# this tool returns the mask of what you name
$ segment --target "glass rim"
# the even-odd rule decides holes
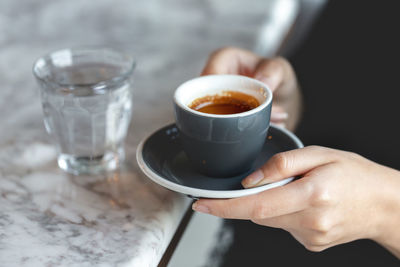
[[[72,91],[81,88],[90,88],[94,90],[98,89],[102,89],[108,86],[117,84],[128,79],[132,74],[136,66],[136,60],[129,54],[123,50],[115,48],[104,46],[77,46],[79,47],[74,47],[58,49],[47,53],[40,57],[35,60],[32,67],[32,72],[35,78],[45,83],[46,83],[66,88]],[[106,51],[118,54],[129,62],[127,70],[124,71],[119,74],[107,79],[101,80],[95,83],[91,84],[70,83],[66,83],[58,82],[44,75],[40,75],[38,71],[40,67],[37,65],[44,61],[46,66],[49,60],[51,60],[52,55],[64,51],[71,51],[72,54],[77,52],[81,52],[88,51],[93,52]]]

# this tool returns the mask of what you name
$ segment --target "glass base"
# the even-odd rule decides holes
[[[58,157],[58,164],[61,169],[67,172],[75,175],[84,174],[97,174],[109,171],[112,171],[118,168],[125,157],[123,148],[116,152],[108,152],[103,155],[98,156],[94,157],[77,156],[68,154],[60,154]]]

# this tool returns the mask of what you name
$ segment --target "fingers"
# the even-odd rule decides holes
[[[337,157],[337,150],[316,146],[310,146],[303,148],[280,153],[275,155],[264,164],[261,168],[250,175],[242,181],[242,185],[247,188],[258,186],[287,178],[304,174],[317,167],[335,161]]]
[[[307,250],[315,252],[320,252],[330,247],[343,243],[338,240],[334,241],[330,241],[330,239],[326,237],[326,235],[311,230],[305,229],[298,229],[294,230],[289,231],[296,240],[304,246]]]
[[[265,83],[269,86],[272,91],[275,91],[282,83],[284,79],[285,74],[286,62],[283,58],[274,58],[272,59],[264,59],[260,61],[255,70],[254,77],[259,80]]]
[[[264,59],[249,51],[237,48],[229,47],[220,49],[211,54],[202,72],[202,75],[217,74],[238,74],[253,77],[267,84],[271,89],[273,91],[283,82],[285,71],[288,65],[287,61],[282,58]]]
[[[302,211],[292,213],[279,216],[275,217],[260,219],[253,219],[252,221],[257,224],[270,227],[284,229],[289,231],[291,229],[298,229],[301,224],[302,214],[301,216]]]
[[[297,179],[297,181],[284,186],[278,187],[253,195],[244,197],[225,200],[213,199],[203,199],[199,200],[193,204],[193,209],[197,211],[224,218],[246,219],[255,220],[269,218],[292,213],[305,209],[308,205],[307,199],[309,199],[310,191],[303,181]]]
[[[247,76],[253,76],[254,71],[261,58],[255,54],[249,51],[237,48],[229,47],[224,48],[220,49],[211,54],[203,70],[201,75],[220,74],[237,74]]]
[[[295,239],[304,245],[308,250],[315,251],[321,251],[332,246],[345,242],[351,241],[341,238],[342,232],[341,227],[325,228],[321,229],[317,223],[319,214],[307,209],[302,211],[281,216],[257,220],[253,220],[253,222],[264,226],[283,229],[291,233]]]
[[[280,126],[285,127],[285,123],[287,120],[289,116],[287,112],[280,106],[272,104],[272,108],[270,121],[276,125]]]
[[[285,92],[290,90],[291,87],[283,86],[293,78],[291,74],[292,72],[290,64],[284,59],[279,57],[270,59],[263,58],[249,51],[232,47],[227,47],[217,50],[211,54],[202,72],[202,75],[219,74],[236,74],[253,77],[267,84],[274,93],[274,103],[271,118],[271,122],[280,127],[286,127],[289,120],[289,115],[287,107],[279,106],[275,105],[282,101],[282,95],[290,95],[291,92]],[[284,82],[286,78],[288,81]]]

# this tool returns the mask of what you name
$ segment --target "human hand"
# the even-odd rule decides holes
[[[337,150],[314,146],[304,148],[276,154],[259,170],[247,177],[242,183],[246,187],[253,187],[290,177],[302,175],[302,177],[294,182],[253,195],[234,199],[221,200],[213,199],[202,199],[193,204],[193,209],[202,212],[225,218],[248,219],[258,224],[273,227],[285,229],[309,250],[314,251],[320,251],[339,244],[362,238],[369,238],[381,243],[400,258],[400,232],[397,228],[400,224],[400,198],[398,193],[400,189],[400,175],[398,171],[379,165],[356,154]]]
[[[218,50],[211,54],[203,70],[202,75],[217,74],[237,74],[255,78],[267,84],[273,92],[273,102],[271,118],[271,122],[286,127],[293,131],[300,117],[301,101],[301,95],[295,74],[289,62],[283,58],[279,57],[270,59],[263,58],[249,51],[237,48],[227,47]]]

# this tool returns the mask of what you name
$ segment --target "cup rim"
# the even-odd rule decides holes
[[[174,103],[182,109],[195,115],[203,117],[218,118],[232,118],[243,117],[247,116],[252,115],[262,110],[270,105],[273,99],[273,95],[271,89],[264,83],[256,79],[241,75],[231,74],[212,74],[214,75],[209,75],[197,77],[189,80],[185,82],[178,86],[174,93]],[[257,107],[248,111],[232,114],[213,114],[201,112],[195,110],[190,108],[182,103],[182,102],[178,100],[177,95],[179,90],[183,90],[181,88],[187,85],[187,84],[196,80],[207,79],[214,79],[217,78],[229,78],[246,80],[254,83],[261,87],[266,91],[268,95],[264,102]]]
[[[69,47],[53,50],[41,56],[35,60],[32,66],[32,72],[35,78],[42,82],[54,85],[58,87],[62,87],[67,88],[72,91],[82,87],[87,88],[91,88],[94,90],[100,90],[112,85],[116,84],[129,78],[132,74],[136,66],[136,61],[133,56],[122,50],[115,48],[107,46],[78,46],[76,47]],[[46,61],[50,60],[51,56],[56,53],[60,53],[64,51],[80,52],[85,51],[102,51],[100,50],[108,51],[119,54],[130,62],[129,67],[125,71],[118,75],[110,78],[99,81],[93,84],[81,84],[77,83],[75,84],[58,82],[45,76],[40,75],[37,70],[38,68],[38,64],[42,61]]]

